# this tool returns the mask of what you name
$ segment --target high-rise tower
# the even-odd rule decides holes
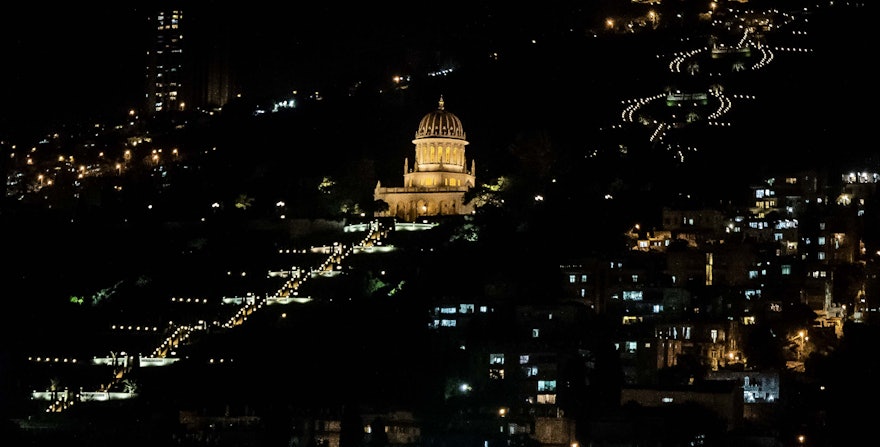
[[[184,95],[184,83],[185,55],[183,42],[184,36],[184,18],[182,9],[170,7],[161,9],[148,19],[152,26],[153,38],[147,54],[148,58],[146,74],[146,101],[145,108],[146,114],[152,116],[159,113],[185,110],[187,106]]]
[[[183,8],[171,6],[160,6],[148,19],[152,35],[147,55],[145,109],[149,117],[164,113],[194,111],[212,112],[221,108],[231,99],[233,86],[228,40],[228,33],[224,32],[227,23],[219,16],[211,13],[209,8],[187,10],[185,15]]]

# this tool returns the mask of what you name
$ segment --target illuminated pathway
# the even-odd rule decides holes
[[[805,53],[813,50],[793,47],[770,47],[763,42],[764,36],[754,30],[763,25],[776,32],[803,19],[784,13],[775,24],[769,14],[764,20],[768,23],[762,24],[748,16],[737,16],[731,21],[715,21],[713,25],[719,31],[718,35],[730,35],[735,32],[736,37],[730,45],[723,44],[717,36],[713,36],[711,45],[679,52],[664,56],[659,54],[657,58],[670,57],[666,67],[671,74],[700,75],[709,79],[716,78],[720,79],[737,72],[762,70],[775,60],[776,53],[783,52]],[[656,144],[674,154],[675,158],[683,162],[686,152],[696,152],[697,148],[680,146],[666,141],[667,133],[672,129],[681,128],[697,122],[713,127],[727,127],[731,124],[722,120],[731,110],[736,100],[755,100],[753,95],[726,95],[722,86],[716,84],[706,88],[705,92],[693,92],[669,91],[641,98],[635,98],[621,101],[623,108],[620,115],[621,123],[636,123],[653,129],[649,134],[649,143]],[[736,59],[721,71],[717,62],[724,59],[727,54],[744,56],[750,65]],[[706,111],[701,108],[709,104],[681,98],[696,95],[708,95],[714,108]],[[692,107],[701,107],[689,113],[677,114],[669,106],[687,104]],[[804,31],[794,31],[792,35],[803,35]],[[714,66],[710,72],[705,72],[705,66]],[[611,129],[620,129],[623,125],[613,125]],[[650,112],[644,109],[652,106]]]
[[[126,386],[126,374],[130,372],[135,361],[141,366],[162,366],[176,362],[180,358],[173,358],[175,349],[192,337],[196,332],[205,331],[208,327],[207,323],[194,325],[170,323],[170,333],[154,348],[149,356],[139,356],[135,358],[124,353],[108,358],[94,358],[91,364],[101,364],[113,366],[114,370],[109,382],[101,386],[99,391],[74,393],[67,390],[60,391],[53,388],[47,391],[32,391],[32,399],[51,401],[45,412],[61,412],[78,402],[87,401],[99,401],[131,398],[137,396],[133,386]],[[337,242],[329,246],[312,248],[313,252],[327,253],[326,259],[306,275],[292,275],[273,296],[254,296],[241,300],[242,304],[235,313],[219,326],[225,328],[233,328],[244,324],[252,314],[268,304],[306,303],[312,299],[298,297],[298,291],[308,279],[318,276],[333,276],[341,271],[343,262],[351,255],[371,251],[379,248],[390,230],[382,227],[377,220],[370,223],[348,227],[346,231],[367,231],[366,236],[358,242],[349,246]],[[412,229],[427,229],[434,226],[430,224],[416,224],[398,223],[395,228]],[[78,363],[75,359],[49,359],[36,358],[31,360],[40,362],[47,361]],[[126,388],[126,392],[113,392],[105,391],[122,385]]]

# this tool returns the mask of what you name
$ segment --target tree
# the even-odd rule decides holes
[[[247,210],[252,207],[254,202],[254,198],[250,197],[246,194],[239,194],[236,199],[234,205],[236,209]]]
[[[130,394],[135,394],[137,391],[139,387],[136,381],[135,381],[131,379],[126,379],[122,382],[124,389],[124,391]]]
[[[371,210],[374,215],[377,213],[386,213],[390,210],[390,205],[385,201],[381,199],[375,199],[372,204],[372,210]]]
[[[743,351],[750,366],[761,368],[770,368],[785,369],[785,361],[782,344],[786,341],[780,336],[766,323],[757,323],[759,324],[749,326],[745,336]]]

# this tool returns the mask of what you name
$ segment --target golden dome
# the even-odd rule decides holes
[[[461,123],[458,117],[444,109],[444,101],[441,95],[439,103],[438,109],[429,113],[422,118],[415,136],[416,139],[437,137],[446,138],[451,138],[464,140],[466,136]]]

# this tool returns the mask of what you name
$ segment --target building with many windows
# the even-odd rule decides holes
[[[163,8],[149,18],[154,33],[150,48],[147,53],[148,57],[146,72],[146,110],[149,115],[168,111],[183,110],[186,106],[183,93],[184,83],[184,60],[185,54],[183,41],[184,37],[184,14],[182,10],[177,8]]]
[[[154,116],[175,112],[198,111],[209,112],[221,109],[232,98],[233,80],[229,54],[228,35],[222,28],[225,22],[216,17],[213,12],[205,8],[185,12],[182,8],[167,4],[160,7],[147,18],[150,35],[146,64],[145,107],[146,116]]]

